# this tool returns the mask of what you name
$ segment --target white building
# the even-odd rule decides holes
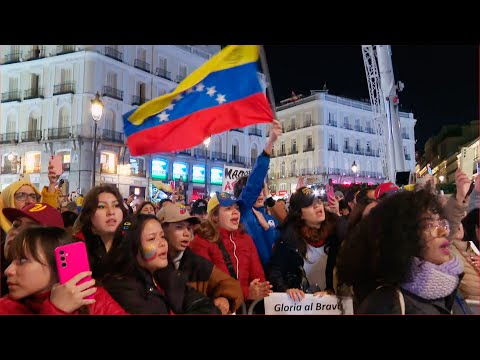
[[[331,95],[326,91],[312,91],[312,95],[284,105],[277,108],[277,116],[282,123],[284,133],[275,146],[274,153],[269,172],[270,190],[280,196],[290,194],[295,191],[299,176],[306,176],[306,184],[326,184],[330,178],[335,183],[347,185],[353,183],[381,183],[385,180],[379,155],[379,144],[382,140],[376,133],[372,118],[371,106],[367,103]],[[415,168],[415,143],[414,128],[416,121],[411,113],[400,112],[401,129],[406,167],[413,172]],[[356,174],[351,171],[354,161],[357,166]]]
[[[32,183],[40,187],[48,184],[47,169],[50,156],[54,154],[62,155],[64,172],[61,178],[65,179],[64,192],[68,193],[79,189],[84,195],[92,186],[94,120],[91,115],[91,101],[98,91],[105,106],[103,115],[99,122],[97,131],[98,149],[95,161],[96,183],[111,183],[117,186],[124,197],[133,192],[143,196],[151,195],[151,180],[169,180],[185,175],[188,185],[188,194],[204,192],[205,184],[201,176],[193,179],[193,169],[198,170],[205,166],[205,146],[201,146],[175,154],[160,154],[138,157],[130,157],[123,132],[122,115],[132,108],[172,90],[184,78],[221,49],[219,45],[28,45],[0,45],[0,71],[1,93],[0,116],[0,190],[18,178],[20,174],[28,174]],[[263,126],[253,127],[242,130],[228,132],[213,136],[208,151],[207,192],[220,190],[221,186],[212,184],[211,169],[217,174],[222,169],[226,160],[237,166],[250,166],[252,157],[256,158],[263,148],[265,136]]]

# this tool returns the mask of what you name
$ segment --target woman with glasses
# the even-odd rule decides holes
[[[442,209],[437,197],[426,189],[414,192],[407,191],[393,194],[380,202],[363,221],[358,224],[343,242],[337,261],[337,272],[339,283],[352,287],[354,295],[354,307],[356,313],[369,314],[436,314],[465,313],[465,304],[461,296],[456,296],[463,270],[462,262],[456,257],[452,255],[448,238],[450,230],[449,224],[442,216]]]

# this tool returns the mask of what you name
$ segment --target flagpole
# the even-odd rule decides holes
[[[273,89],[272,85],[268,68],[268,66],[264,49],[263,45],[259,45],[259,51],[261,66],[264,74],[266,78],[267,89],[267,93],[274,117],[275,118],[277,118],[276,113],[275,99],[274,98]]]

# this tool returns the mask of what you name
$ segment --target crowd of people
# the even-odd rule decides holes
[[[276,292],[286,293],[294,302],[301,302],[306,294],[346,296],[352,297],[354,314],[477,314],[480,301],[480,259],[478,255],[480,180],[475,183],[458,169],[456,175],[456,192],[448,198],[437,193],[432,175],[413,190],[401,189],[393,183],[380,184],[376,187],[353,188],[345,193],[337,190],[328,200],[318,196],[311,187],[301,186],[285,201],[272,199],[265,181],[273,148],[282,131],[280,123],[274,119],[267,143],[249,175],[237,180],[232,194],[222,192],[206,199],[200,199],[187,206],[177,196],[154,203],[149,201],[135,203],[132,198],[123,199],[116,186],[97,185],[85,195],[59,204],[55,173],[49,171],[49,184],[40,191],[25,178],[10,184],[0,193],[1,257],[2,279],[0,290],[0,314],[103,314],[116,315],[141,314],[245,314],[250,305]],[[61,282],[55,256],[56,247],[83,241],[87,251],[90,271],[80,272],[68,281]]]

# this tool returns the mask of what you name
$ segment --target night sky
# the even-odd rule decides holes
[[[406,85],[400,95],[400,111],[413,112],[416,120],[415,133],[417,141],[417,149],[423,153],[425,141],[431,136],[437,134],[442,125],[464,123],[479,119],[479,47],[472,45],[460,45],[452,46],[442,45],[414,46],[392,45],[392,60],[396,82],[401,81]],[[293,90],[297,94],[309,95],[311,90],[321,90],[326,81],[330,94],[357,99],[369,99],[368,88],[360,45],[348,46],[323,45],[299,46],[276,45],[265,47],[268,65],[277,106],[282,99],[288,98]]]

